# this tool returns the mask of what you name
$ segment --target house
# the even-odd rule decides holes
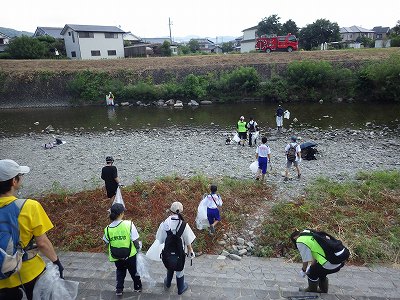
[[[67,57],[74,59],[108,59],[123,58],[124,54],[123,35],[125,32],[119,28],[114,26],[81,25],[66,24],[62,30],[61,33],[64,39]]]
[[[243,38],[240,42],[240,52],[243,53],[247,53],[253,50],[255,50],[256,38],[256,33],[258,26],[254,26],[243,30]]]
[[[34,34],[33,33],[33,37],[46,36],[44,35],[50,36],[56,39],[63,39],[63,35],[62,37],[61,32],[63,29],[62,27],[37,27]]]
[[[237,38],[233,41],[232,42],[234,47],[234,51],[236,52],[240,52],[241,48],[241,43],[243,39],[243,36]]]
[[[5,50],[5,49],[9,43],[9,42],[11,38],[8,36],[0,32],[0,52],[4,52]]]
[[[171,54],[174,55],[178,55],[178,47],[177,43],[173,42],[170,38],[142,38],[141,42],[142,41],[144,43],[150,44],[150,46],[148,46],[154,50],[160,46],[166,41],[170,43]]]
[[[366,37],[372,39],[374,38],[374,31],[370,30],[357,26],[352,26],[350,27],[344,27],[340,28],[340,31],[341,41],[348,44],[350,48],[360,48],[360,44],[359,39],[363,37]]]
[[[199,51],[207,53],[222,53],[222,48],[214,43],[214,42],[208,39],[191,39],[198,42],[199,46]]]
[[[123,37],[124,45],[128,46],[137,44],[142,42],[141,38],[135,35],[130,32],[125,32],[123,35]]]
[[[385,48],[390,47],[391,41],[389,38],[390,30],[390,28],[388,27],[377,26],[372,29],[374,32],[375,48]]]

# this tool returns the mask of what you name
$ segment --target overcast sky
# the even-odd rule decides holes
[[[246,0],[242,1],[224,0],[132,0],[128,1],[80,0],[57,1],[45,0],[16,0],[5,3],[0,18],[0,26],[25,31],[34,32],[37,26],[48,27],[62,27],[66,24],[99,25],[116,25],[141,37],[164,37],[169,36],[168,18],[171,18],[172,25],[171,29],[173,37],[183,37],[189,35],[213,38],[220,36],[242,36],[242,30],[257,25],[263,18],[275,14],[279,17],[282,24],[291,18],[300,27],[310,24],[321,18],[338,23],[339,27],[349,27],[355,25],[370,29],[376,26],[394,27],[400,18],[400,0],[382,0],[373,2],[353,0],[337,0],[333,1],[319,0]]]

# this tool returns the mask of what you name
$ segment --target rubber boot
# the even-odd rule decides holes
[[[176,278],[178,291],[178,295],[180,295],[184,293],[188,288],[188,284],[184,282],[184,276],[183,276],[179,278],[178,277]]]
[[[328,293],[328,286],[329,284],[328,279],[326,276],[324,279],[320,279],[319,284],[319,286],[321,293]]]
[[[306,288],[299,288],[299,291],[304,292],[318,292],[318,285],[319,281],[318,280],[316,281],[311,281],[309,278],[308,281],[308,287]]]
[[[171,282],[173,277],[174,271],[170,270],[167,270],[167,275],[165,279],[164,280],[164,288],[167,289],[171,287]]]

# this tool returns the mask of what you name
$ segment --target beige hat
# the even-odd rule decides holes
[[[170,210],[171,212],[178,213],[182,213],[183,211],[183,206],[181,202],[173,202],[171,205]]]
[[[6,181],[13,178],[19,174],[25,174],[29,172],[30,168],[26,166],[20,166],[19,164],[12,160],[8,159],[2,159],[4,160],[0,160],[0,180],[1,182]]]

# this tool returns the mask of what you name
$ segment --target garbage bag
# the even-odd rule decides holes
[[[196,226],[198,230],[207,229],[209,226],[209,224],[207,216],[207,201],[206,197],[203,197],[203,198],[199,204],[197,212],[196,221]]]
[[[251,136],[252,140],[252,144],[255,144],[255,141],[258,139],[259,135],[259,131],[257,131],[251,134],[253,135]]]
[[[240,143],[240,139],[238,133],[236,133],[233,138],[234,141],[238,143],[239,141]]]
[[[137,272],[143,281],[148,282],[151,286],[155,286],[155,281],[151,276],[149,272],[149,266],[148,261],[145,255],[140,252],[137,255]]]
[[[154,261],[161,261],[160,255],[162,250],[164,249],[164,243],[160,243],[159,240],[156,239],[150,247],[146,253],[146,257]]]
[[[284,113],[284,118],[286,119],[290,119],[290,113],[287,109]]]
[[[250,164],[249,169],[250,167],[251,172],[255,174],[257,172],[259,165],[258,166],[258,162],[257,160],[255,161],[254,162]]]
[[[122,204],[125,208],[125,206],[122,196],[121,192],[120,187],[118,187],[116,193],[116,195],[114,199],[113,204],[118,203]]]
[[[44,272],[38,279],[35,284],[33,292],[33,300],[75,300],[77,296],[78,292],[78,288],[79,282],[66,280],[60,278],[58,267],[52,263],[48,263]]]

